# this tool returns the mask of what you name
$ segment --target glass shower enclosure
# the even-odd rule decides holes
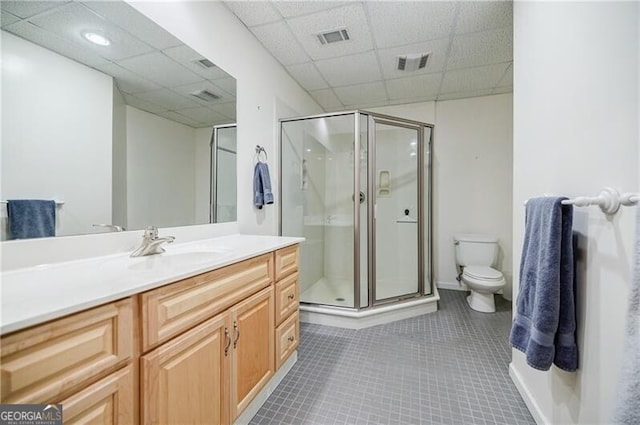
[[[300,274],[301,302],[326,306],[360,309],[398,302],[431,294],[433,290],[431,248],[431,149],[433,125],[362,111],[355,111],[281,120],[280,149],[281,236],[302,236]]]

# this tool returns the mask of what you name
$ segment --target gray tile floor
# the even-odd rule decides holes
[[[302,323],[298,362],[251,421],[251,425],[276,424],[317,424],[321,425],[340,424],[536,424],[508,375],[508,366],[511,354],[508,343],[511,316],[510,303],[496,296],[497,312],[493,314],[476,313],[466,306],[465,292],[440,290],[439,312],[362,330],[350,330]]]

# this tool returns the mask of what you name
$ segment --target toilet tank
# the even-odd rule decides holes
[[[455,256],[457,265],[462,266],[467,266],[471,265],[480,266],[491,266],[495,264],[498,258],[499,247],[497,238],[489,235],[475,234],[455,234],[454,237]]]

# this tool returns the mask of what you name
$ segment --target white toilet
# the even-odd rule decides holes
[[[499,250],[498,239],[492,236],[476,234],[454,234],[455,258],[460,277],[470,290],[470,294],[467,298],[467,302],[473,310],[490,313],[495,311],[494,294],[504,287],[506,282],[502,273],[492,267],[497,263]]]

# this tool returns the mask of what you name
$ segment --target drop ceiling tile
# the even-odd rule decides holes
[[[406,1],[402,2],[386,1],[365,2],[365,7],[368,9],[373,36],[377,47],[382,48],[411,44],[447,37],[452,31],[456,8],[456,2],[421,1]]]
[[[374,51],[319,61],[317,61],[316,65],[322,75],[331,87],[336,87],[376,81],[381,79],[378,63]]]
[[[493,89],[501,79],[509,64],[497,64],[486,66],[449,71],[445,73],[441,89],[441,93],[445,94],[452,93],[468,92],[486,89]]]
[[[387,80],[386,85],[390,100],[402,100],[400,99],[414,100],[420,98],[433,98],[437,95],[442,77],[441,73],[420,75],[404,78]]]
[[[287,69],[294,79],[307,91],[327,88],[328,86],[312,62],[302,64],[294,65],[287,67]]]
[[[103,57],[112,60],[116,60],[146,53],[152,51],[152,47],[134,37],[127,32],[104,19],[91,10],[79,3],[70,3],[61,8],[57,8],[49,12],[41,14],[29,19],[30,22],[68,41],[84,45]],[[111,40],[111,44],[107,46],[94,45],[82,37],[83,31],[92,31],[102,34]]]
[[[61,55],[91,67],[95,67],[109,63],[108,60],[95,53],[94,51],[81,44],[68,41],[38,27],[25,20],[7,26],[2,29],[28,40],[33,43],[57,53]]]
[[[136,97],[145,101],[154,103],[159,105],[163,105],[167,110],[174,110],[201,106],[196,102],[168,89],[163,89],[159,90],[141,93],[137,93]]]
[[[1,9],[21,18],[27,18],[51,9],[62,6],[67,2],[60,1],[56,2],[50,1],[26,1],[22,0],[18,1],[11,1],[1,0],[0,5]]]
[[[332,89],[323,89],[309,92],[310,95],[327,111],[337,108],[342,108],[342,105],[339,100],[336,96]]]
[[[510,1],[465,1],[460,3],[455,32],[462,33],[473,32],[506,27],[512,27],[513,21],[513,3]]]
[[[230,119],[235,123],[236,117],[236,102],[226,102],[228,103],[216,104],[209,106],[209,110],[210,109]]]
[[[254,27],[250,29],[256,37],[273,56],[285,66],[309,61],[309,57],[296,41],[287,24],[283,21],[272,23]]]
[[[201,65],[196,63],[195,61],[205,59],[205,57],[189,47],[185,45],[174,47],[163,50],[163,53],[177,62],[181,64],[195,73],[205,78],[210,80],[228,77],[228,74],[223,70],[217,66],[210,68],[206,68]]]
[[[451,100],[467,98],[491,95],[493,90],[489,89],[484,89],[480,90],[464,91],[462,92],[439,95],[437,99],[439,101]]]
[[[270,2],[263,1],[226,1],[225,4],[246,26],[251,27],[280,20],[282,19],[282,17]]]
[[[152,102],[149,102],[132,95],[123,94],[126,104],[141,110],[146,111],[150,113],[156,113],[168,110],[165,106],[159,105]]]
[[[382,68],[383,76],[388,79],[405,77],[418,74],[424,74],[440,72],[444,69],[446,61],[449,42],[449,38],[445,38],[416,44],[385,49],[378,49],[378,55]],[[424,53],[430,53],[427,63],[424,69],[419,70],[412,72],[399,71],[397,68],[397,57],[401,55],[412,54],[422,54]]]
[[[216,85],[220,87],[226,92],[235,98],[237,94],[236,89],[237,86],[235,78],[229,76],[225,78],[213,80],[212,82]]]
[[[22,19],[4,10],[0,10],[1,19],[1,23],[0,24],[2,27],[12,24],[21,20]]]
[[[288,19],[287,21],[293,33],[309,56],[314,60],[343,56],[366,51],[373,49],[373,44],[363,5],[359,3],[352,3],[347,6],[323,11],[309,15]],[[316,35],[324,32],[347,28],[350,40],[322,45]]]
[[[124,1],[115,1],[86,1],[82,4],[91,9],[104,18],[118,26],[136,37],[140,40],[155,48],[160,50],[183,44],[180,40],[175,37],[132,7]]]
[[[97,69],[115,78],[117,86],[122,92],[132,94],[148,91],[157,90],[161,88],[160,86],[148,80],[141,76],[121,67],[114,63],[111,63],[97,67]]]
[[[497,85],[499,87],[512,87],[513,85],[513,63],[511,63],[501,79]]]
[[[349,4],[349,2],[331,1],[281,1],[275,2],[273,4],[283,17],[287,18],[310,14],[324,10],[343,6]]]
[[[195,108],[189,108],[181,109],[174,111],[185,116],[199,123],[212,122],[228,121],[230,119],[208,108],[204,107],[197,107]]]
[[[387,95],[383,83],[380,81],[374,83],[362,84],[337,88],[333,89],[336,95],[342,104],[347,105],[353,105],[359,107],[371,106],[372,105],[387,101]]]
[[[160,112],[156,114],[167,119],[189,126],[194,128],[198,128],[200,124],[196,121],[182,114],[172,111],[163,111],[165,112]]]
[[[513,61],[513,32],[509,29],[498,29],[454,36],[447,64],[447,69],[453,69],[480,66],[495,63]]]
[[[207,80],[203,80],[199,82],[171,88],[170,89],[182,96],[192,100],[203,106],[209,106],[218,103],[226,103],[233,100],[233,97],[212,82]],[[219,99],[212,101],[205,101],[193,96],[191,93],[197,92],[202,90],[206,90],[220,97]]]
[[[171,87],[193,83],[202,80],[202,78],[158,51],[136,57],[123,60],[117,63],[124,68],[137,74],[142,75],[154,82],[164,87]]]

